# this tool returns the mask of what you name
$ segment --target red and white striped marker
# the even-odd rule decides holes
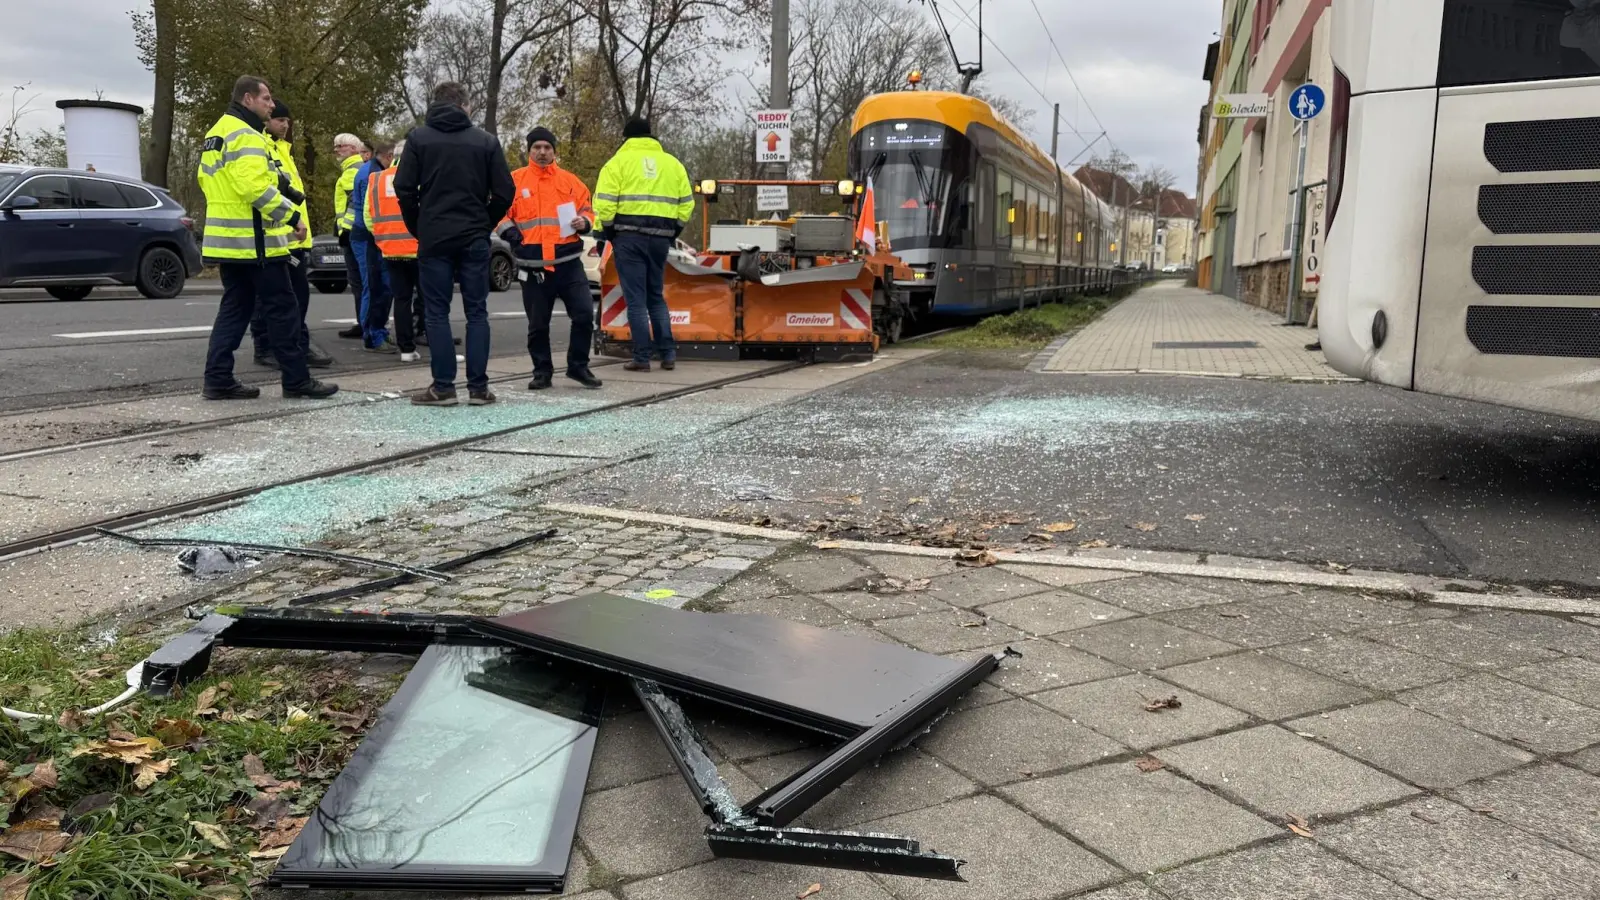
[[[603,327],[610,328],[621,327],[627,325],[627,307],[622,288],[618,285],[612,287],[602,295],[602,314],[601,319]]]
[[[845,290],[841,297],[840,320],[845,327],[852,330],[869,330],[871,320],[871,300],[865,291],[851,288]]]

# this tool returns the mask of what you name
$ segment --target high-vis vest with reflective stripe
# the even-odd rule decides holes
[[[336,231],[345,232],[353,230],[355,219],[355,209],[352,202],[356,181],[357,171],[364,161],[358,152],[341,161],[341,172],[335,186],[334,207],[336,211]]]
[[[618,152],[602,169],[595,189],[593,206],[600,225],[609,232],[635,232],[673,238],[693,214],[694,200],[687,172],[678,160],[663,150],[655,138],[633,138],[624,142]]]
[[[576,176],[554,164],[545,168],[531,163],[513,173],[515,192],[512,206],[498,230],[508,223],[516,226],[523,236],[522,249],[529,250],[538,247],[538,260],[551,261],[559,258],[555,248],[561,244],[582,243],[577,234],[561,235],[562,223],[556,213],[562,204],[572,204],[577,214],[593,224],[595,217],[588,188]]]
[[[387,258],[416,258],[418,253],[418,242],[406,228],[394,188],[394,181],[398,165],[397,159],[391,167],[375,173],[370,177],[367,198],[366,220],[370,231],[383,256]]]
[[[293,203],[278,190],[277,171],[273,165],[267,137],[240,118],[225,113],[208,133],[203,146],[197,178],[207,202],[202,248],[204,259],[216,262],[258,261],[265,258],[287,257],[292,229],[289,223],[296,211]]]
[[[292,144],[287,141],[280,141],[269,136],[268,139],[274,163],[288,177],[291,187],[303,197],[306,193],[304,184],[292,155]],[[295,206],[300,213],[302,221],[308,224],[306,236],[296,241],[291,234],[290,243],[290,250],[309,249],[313,242],[309,221],[307,202],[303,201]]]

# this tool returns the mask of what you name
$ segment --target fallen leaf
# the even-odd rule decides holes
[[[1164,464],[1158,464],[1155,464],[1155,468],[1162,471],[1166,471],[1170,469],[1170,467]]]
[[[1164,763],[1158,759],[1148,756],[1135,760],[1135,765],[1142,773],[1151,773],[1165,768]]]
[[[1207,517],[1203,514],[1190,514],[1185,516],[1186,521],[1198,522],[1206,520]]]
[[[258,697],[262,698],[266,698],[280,691],[284,686],[282,682],[276,681],[263,681],[260,685]]]
[[[288,815],[291,809],[286,802],[274,795],[266,794],[259,794],[246,803],[245,808],[255,819],[253,826],[259,829],[269,828],[280,819]]]
[[[140,790],[147,789],[157,781],[161,775],[166,774],[175,762],[171,759],[164,759],[159,761],[148,760],[138,763],[135,770],[135,787]]]
[[[203,733],[202,727],[195,722],[185,719],[159,718],[152,729],[152,734],[168,747],[180,747],[188,744]]]
[[[291,817],[279,819],[271,830],[262,834],[259,843],[259,850],[267,850],[279,847],[286,847],[292,844],[308,820],[308,817]]]
[[[254,754],[246,754],[241,761],[244,773],[253,779],[258,776],[263,776],[267,774],[265,767],[259,757]]]
[[[135,735],[123,729],[119,726],[112,726],[108,728],[108,737],[112,740],[131,741],[136,739]]]
[[[929,503],[930,498],[924,497],[916,497],[910,499],[907,501],[908,505],[925,504]]]
[[[74,749],[70,755],[75,758],[84,755],[93,755],[101,758],[121,761],[127,764],[135,764],[151,758],[157,752],[163,749],[161,741],[153,736],[128,740],[116,739],[89,742]]]
[[[287,845],[263,850],[252,851],[248,854],[249,858],[258,860],[267,859],[276,859],[281,857],[288,852],[289,847]]]
[[[1309,831],[1311,826],[1308,820],[1295,813],[1289,813],[1286,818],[1291,823]]]
[[[1155,523],[1147,522],[1135,522],[1130,527],[1141,532],[1152,532],[1157,530],[1159,526]]]
[[[1148,712],[1159,712],[1164,710],[1181,708],[1182,703],[1175,694],[1166,698],[1147,701],[1143,708]]]
[[[957,551],[954,557],[957,565],[967,567],[987,567],[996,565],[1000,560],[994,553],[984,550]]]
[[[835,549],[842,546],[842,542],[835,540],[823,540],[815,543],[813,546],[818,549]]]
[[[0,852],[28,862],[42,864],[64,848],[70,840],[70,835],[53,827],[30,828],[25,821],[0,835]]]
[[[1048,524],[1042,527],[1042,531],[1050,533],[1063,533],[1073,531],[1078,527],[1076,522],[1067,521]]]
[[[207,842],[219,849],[227,851],[233,848],[222,828],[215,824],[197,821],[191,821],[190,823],[198,834]]]
[[[1425,823],[1435,825],[1440,824],[1439,820],[1435,819],[1420,811],[1412,811],[1411,816]]]
[[[299,706],[289,705],[286,710],[286,721],[289,723],[297,723],[312,720],[312,715],[305,709]]]
[[[1055,539],[1052,534],[1041,532],[1028,533],[1024,538],[1024,542],[1043,543],[1053,543]]]
[[[1468,808],[1473,812],[1485,815],[1489,815],[1495,813],[1495,808],[1491,807],[1475,807],[1469,806]]]
[[[853,505],[860,505],[863,503],[863,499],[862,495],[850,495],[843,498],[843,502]]]
[[[13,874],[0,878],[0,900],[26,900],[30,880],[24,874]]]
[[[803,900],[821,892],[823,886],[819,883],[813,883],[800,893],[796,895],[798,900]]]
[[[110,793],[94,793],[81,798],[67,811],[67,818],[75,819],[112,806],[117,802],[117,795]]]
[[[36,765],[31,773],[26,776],[27,780],[40,790],[54,789],[58,783],[58,775],[55,762],[53,758]]]
[[[58,726],[65,730],[77,732],[87,724],[87,718],[80,709],[67,709],[60,714],[57,721]]]
[[[1287,829],[1299,836],[1306,838],[1310,838],[1314,837],[1313,832],[1309,829],[1292,822],[1287,825]]]
[[[197,696],[195,705],[194,716],[199,717],[214,715],[219,711],[213,705],[219,693],[217,686],[212,686],[205,689]]]
[[[1103,539],[1094,539],[1086,542],[1081,542],[1078,546],[1083,549],[1095,549],[1110,547],[1110,543]]]
[[[335,727],[342,731],[353,732],[359,731],[369,717],[369,712],[363,710],[352,712],[340,711],[324,706],[321,711],[330,720],[335,723]]]

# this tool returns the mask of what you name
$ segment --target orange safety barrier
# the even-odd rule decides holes
[[[862,351],[870,355],[875,348],[871,311],[875,274],[864,262],[858,261],[786,272],[743,284],[743,341],[748,344],[780,344],[791,343],[859,346],[841,348],[849,352]]]
[[[670,312],[673,337],[680,344],[731,343],[737,340],[737,297],[731,272],[670,261],[666,269],[664,295]],[[631,342],[626,303],[612,257],[608,254],[602,264],[601,283],[600,327],[605,341],[624,344]]]

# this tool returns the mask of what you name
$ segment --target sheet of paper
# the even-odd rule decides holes
[[[569,237],[576,233],[571,224],[578,215],[575,203],[568,203],[558,204],[556,216],[560,224],[560,236]]]

